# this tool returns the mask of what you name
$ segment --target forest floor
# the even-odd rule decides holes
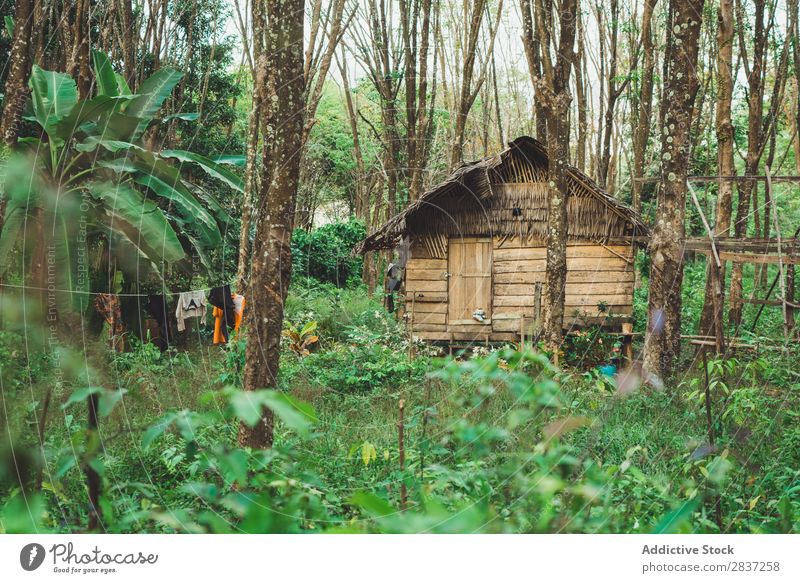
[[[99,340],[89,359],[96,380],[119,391],[116,406],[102,419],[96,448],[86,443],[84,400],[69,398],[78,387],[57,383],[52,361],[34,360],[14,379],[7,372],[15,338],[3,332],[3,414],[20,460],[20,445],[27,447],[33,481],[41,484],[41,492],[21,506],[19,489],[0,489],[2,530],[32,528],[55,531],[82,530],[88,518],[84,469],[89,464],[103,475],[102,528],[123,532],[364,530],[390,532],[448,531],[577,532],[796,532],[800,515],[800,389],[796,354],[776,349],[710,363],[714,445],[710,445],[703,372],[687,349],[682,374],[656,388],[603,375],[594,365],[608,354],[614,338],[597,334],[566,355],[569,364],[554,372],[533,355],[521,359],[505,351],[483,351],[448,363],[423,346],[412,360],[400,325],[361,290],[319,290],[295,287],[287,304],[287,321],[299,324],[316,321],[320,343],[310,355],[299,356],[286,347],[278,389],[314,407],[315,426],[305,435],[286,417],[278,415],[275,452],[265,460],[236,447],[237,418],[228,416],[223,387],[239,385],[244,343],[212,347],[208,333],[162,355],[153,345],[135,344],[131,351],[112,356]],[[54,390],[44,433],[46,464],[41,464],[36,418],[49,390]],[[399,402],[404,400],[404,466],[401,470],[398,438]],[[10,466],[4,454],[4,473],[25,471]]]

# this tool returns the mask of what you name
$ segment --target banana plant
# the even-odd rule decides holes
[[[92,54],[96,94],[88,99],[79,99],[75,81],[67,74],[44,70],[34,65],[30,79],[31,103],[26,119],[36,125],[39,135],[20,139],[20,146],[2,164],[2,195],[5,200],[5,213],[0,242],[0,278],[9,267],[12,248],[28,233],[34,216],[43,221],[43,233],[56,254],[58,283],[70,291],[87,292],[90,278],[81,276],[88,246],[104,239],[114,260],[127,276],[139,280],[151,273],[160,273],[166,265],[188,266],[187,252],[194,252],[210,270],[209,252],[223,244],[224,226],[233,220],[213,194],[196,186],[185,175],[185,165],[192,165],[236,191],[243,192],[242,180],[222,164],[193,152],[180,150],[152,151],[142,139],[149,127],[157,121],[157,114],[183,74],[171,68],[163,68],[144,81],[134,95],[121,75],[115,73],[108,57],[99,51]],[[70,294],[79,306],[85,309],[86,293]],[[194,114],[175,114],[182,119],[192,119]]]

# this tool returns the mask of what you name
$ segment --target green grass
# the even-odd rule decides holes
[[[668,528],[696,532],[718,532],[709,500],[721,496],[725,532],[797,531],[800,514],[800,388],[796,355],[775,350],[725,363],[725,375],[713,374],[716,448],[709,451],[700,369],[689,366],[660,390],[642,386],[628,396],[618,395],[614,383],[592,370],[567,369],[556,374],[556,385],[537,373],[537,365],[507,363],[496,354],[444,368],[439,359],[421,356],[411,361],[398,324],[360,290],[343,290],[336,295],[305,289],[288,301],[288,318],[296,323],[319,317],[323,337],[317,351],[303,358],[284,352],[279,389],[313,406],[318,421],[306,439],[281,420],[276,426],[276,449],[265,458],[236,448],[237,423],[220,391],[225,385],[238,384],[243,345],[224,348],[197,344],[163,355],[147,344],[112,358],[99,340],[88,349],[79,373],[59,374],[71,359],[19,358],[20,339],[7,332],[1,338],[4,416],[15,448],[5,445],[0,468],[0,531],[27,531],[35,528],[59,532],[85,529],[87,508],[82,465],[96,458],[103,468],[105,529],[122,532],[366,530],[377,531],[650,532],[669,512],[687,501],[693,505],[688,520]],[[86,446],[84,403],[61,407],[88,376],[88,382],[126,391],[112,413],[101,421],[101,449]],[[145,448],[142,439],[148,428],[172,411],[188,411],[185,425],[172,425]],[[19,474],[26,489],[41,484],[35,526],[24,518],[32,513],[20,505]],[[36,420],[49,389],[53,389],[43,450],[36,445]],[[405,472],[399,472],[398,426],[399,400],[405,401]],[[399,516],[385,509],[399,506],[402,480],[408,484],[410,511]],[[548,439],[554,421],[574,424],[560,438]],[[263,500],[281,511],[265,513]]]

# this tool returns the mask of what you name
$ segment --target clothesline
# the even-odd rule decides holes
[[[149,293],[122,293],[100,292],[95,292],[79,290],[69,290],[49,288],[44,288],[35,286],[31,286],[0,283],[0,287],[5,287],[17,289],[21,289],[35,291],[48,291],[61,293],[65,293],[89,295],[105,295],[109,294],[121,297],[142,297],[147,298],[152,295],[178,296],[184,292],[174,292],[163,290],[159,292]],[[189,290],[191,292],[209,292],[213,289],[220,286],[213,286],[208,288],[201,288]],[[222,285],[231,285],[233,281]]]

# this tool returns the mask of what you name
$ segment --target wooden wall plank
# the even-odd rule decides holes
[[[405,274],[405,278],[407,281],[412,280],[445,280],[447,271],[444,269],[431,269],[411,268],[407,268]]]
[[[447,305],[446,302],[425,302],[415,301],[413,307],[414,314],[423,313],[438,313],[436,312],[446,313],[447,309]],[[412,310],[412,306],[410,302],[406,302],[406,310],[410,312]]]
[[[580,297],[601,297],[623,295],[632,297],[633,289],[633,282],[624,282],[594,283],[567,283],[566,290],[566,295]],[[494,287],[494,294],[499,297],[506,296],[531,296],[531,302],[535,293],[535,283],[525,284],[518,284],[496,284]]]
[[[567,258],[567,269],[575,271],[632,271],[633,266],[621,258],[613,257],[595,258],[587,258],[583,257],[571,258]],[[521,271],[540,272],[546,271],[546,264],[544,260],[525,259],[507,259],[503,260],[495,261],[494,269],[494,273],[504,273]]]
[[[443,272],[447,271],[447,259],[424,259],[412,258],[407,261],[406,269],[433,269],[440,270]]]
[[[420,280],[406,280],[406,292],[447,292],[447,280],[442,279],[438,281]]]
[[[627,294],[620,294],[616,295],[565,295],[565,307],[576,306],[581,306],[596,307],[601,301],[608,305],[629,305],[632,300],[632,296]]]
[[[413,295],[415,303],[447,303],[447,293],[427,292],[415,292],[407,290],[406,297],[406,302],[410,304]]]
[[[630,247],[615,245],[606,247],[599,245],[568,245],[567,250],[567,258],[614,258],[618,259],[622,256],[632,260],[632,251]],[[510,261],[546,259],[546,246],[538,247],[501,247],[495,249],[495,261]]]
[[[616,282],[590,283],[574,283],[567,282],[565,295],[580,295],[595,296],[618,295],[628,295],[632,297],[633,291],[633,281],[620,281]]]
[[[413,332],[446,332],[448,327],[444,324],[420,323],[415,322],[413,326]]]
[[[415,310],[414,315],[414,320],[413,320],[415,328],[420,324],[446,324],[446,312],[444,308],[439,312],[419,312]]]

